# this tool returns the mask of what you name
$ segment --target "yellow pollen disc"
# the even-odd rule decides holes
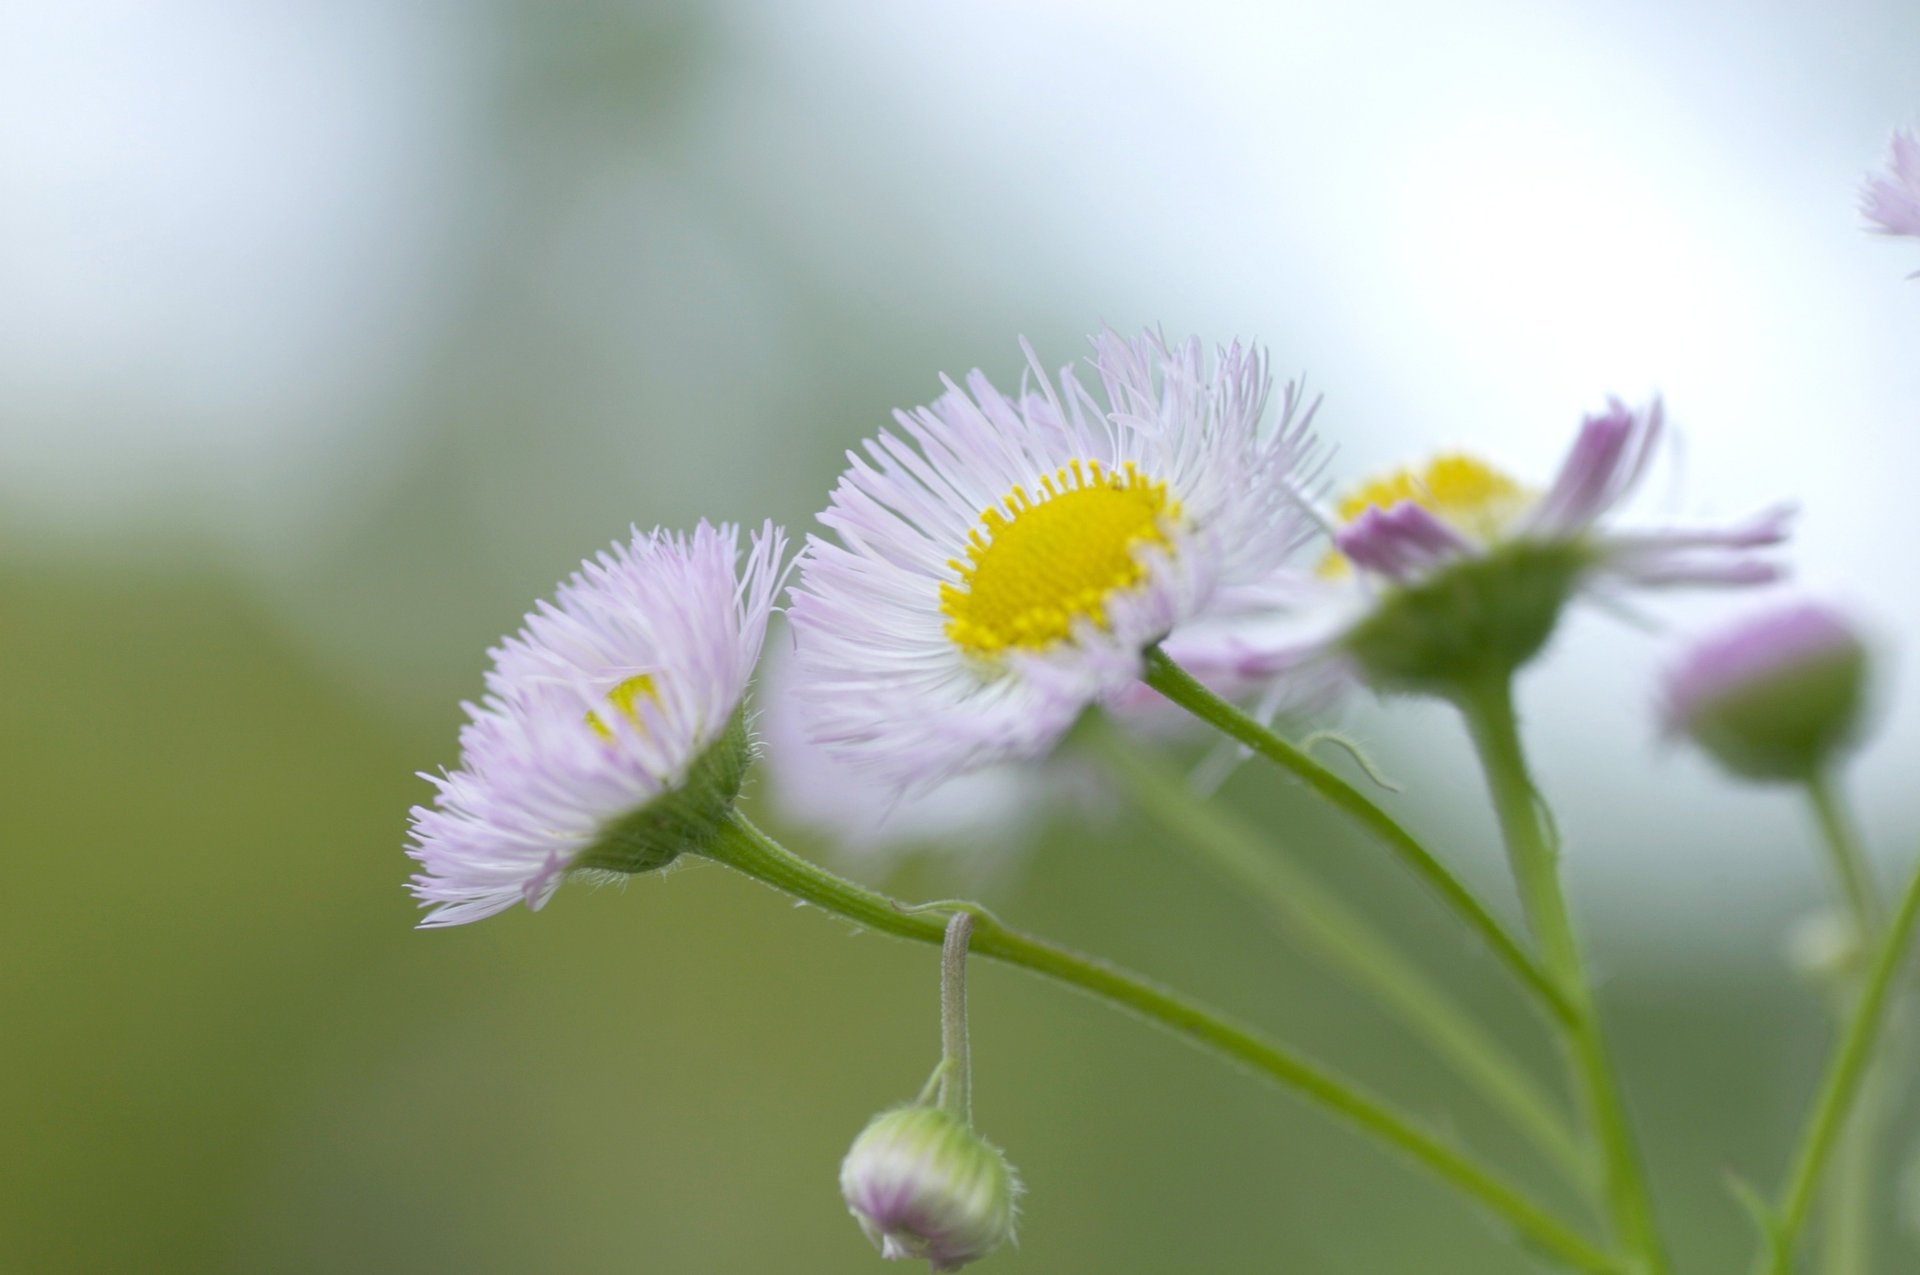
[[[628,678],[615,685],[607,694],[606,699],[616,712],[637,729],[644,731],[644,722],[636,703],[643,698],[659,705],[659,698],[652,675],[643,673]],[[589,711],[585,716],[586,724],[602,739],[612,742],[615,738],[614,732],[596,712]]]
[[[948,563],[960,576],[959,583],[941,584],[940,610],[948,619],[945,634],[968,654],[991,656],[1012,648],[1041,649],[1070,637],[1076,619],[1107,627],[1106,601],[1114,592],[1141,585],[1147,574],[1136,552],[1144,545],[1168,546],[1167,526],[1180,518],[1179,502],[1170,499],[1165,483],[1149,481],[1128,461],[1119,472],[1106,471],[1098,461],[1075,461],[1041,480],[1038,494],[1017,487],[998,505],[983,512],[965,547],[966,558]]]
[[[1535,494],[1511,478],[1475,458],[1459,454],[1438,456],[1422,469],[1402,469],[1364,483],[1339,501],[1336,511],[1341,524],[1350,524],[1371,508],[1385,510],[1404,502],[1412,502],[1436,515],[1457,530],[1484,543],[1498,539],[1514,517],[1532,503]],[[1322,575],[1337,576],[1347,571],[1346,557],[1333,550],[1320,564]]]

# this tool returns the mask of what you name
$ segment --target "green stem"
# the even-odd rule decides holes
[[[1557,847],[1528,768],[1512,700],[1510,677],[1501,673],[1463,690],[1456,698],[1476,746],[1527,916],[1547,967],[1577,1010],[1565,1033],[1572,1068],[1580,1086],[1601,1157],[1607,1206],[1621,1243],[1653,1273],[1669,1270],[1632,1132],[1606,1050],[1598,1014],[1559,877]]]
[[[1824,1191],[1824,1217],[1820,1229],[1821,1275],[1871,1275],[1873,1202],[1877,1180],[1875,1169],[1878,1151],[1877,1127],[1881,1118],[1877,1094],[1884,1087],[1880,1080],[1883,1068],[1876,1062],[1862,1078],[1856,1104],[1842,1131],[1835,1154],[1834,1166]]]
[[[1556,983],[1458,878],[1401,825],[1340,776],[1213,693],[1156,647],[1147,651],[1144,682],[1177,705],[1300,779],[1315,793],[1341,810],[1397,855],[1464,920],[1503,964],[1562,1022],[1571,1021],[1573,1008]]]
[[[970,950],[1072,986],[1155,1023],[1220,1056],[1252,1070],[1393,1147],[1512,1226],[1522,1236],[1580,1272],[1617,1272],[1613,1260],[1567,1225],[1470,1157],[1360,1090],[1332,1076],[1261,1035],[1179,995],[1104,963],[1007,928],[978,912]],[[906,908],[891,899],[833,875],[786,850],[737,812],[705,854],[777,889],[877,931],[935,944],[945,939],[945,919]]]
[[[1277,853],[1246,824],[1224,808],[1204,800],[1105,717],[1092,716],[1080,732],[1112,770],[1131,799],[1186,846],[1265,905],[1274,920],[1383,1005],[1521,1131],[1544,1158],[1576,1184],[1591,1181],[1587,1158],[1558,1104],[1448,993],[1296,860]]]
[[[970,1054],[966,982],[966,973],[970,942],[975,919],[971,913],[961,911],[951,915],[944,931],[941,988],[942,1056],[939,1104],[970,1128],[972,1119]]]
[[[1870,945],[1882,925],[1882,906],[1872,869],[1837,787],[1829,774],[1819,773],[1808,780],[1807,793],[1822,837],[1861,939]]]
[[[1790,1275],[1793,1250],[1840,1132],[1845,1127],[1873,1053],[1885,1016],[1885,1007],[1899,967],[1911,941],[1920,912],[1920,871],[1916,871],[1904,894],[1892,926],[1884,938],[1846,1032],[1832,1060],[1782,1198],[1775,1259],[1771,1268],[1775,1275]]]
[[[1824,1193],[1824,1221],[1821,1229],[1822,1275],[1866,1275],[1872,1263],[1872,1202],[1877,1184],[1875,1169],[1879,1146],[1879,1094],[1884,1067],[1871,1065],[1861,1080],[1854,1110],[1840,1130],[1832,1175]],[[1872,948],[1883,925],[1883,906],[1871,866],[1839,789],[1831,775],[1822,771],[1807,780],[1807,794],[1823,841],[1847,904],[1853,929],[1863,951]]]

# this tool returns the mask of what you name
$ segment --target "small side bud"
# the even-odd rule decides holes
[[[927,1260],[932,1272],[951,1272],[986,1256],[1012,1237],[1019,1183],[1001,1152],[976,1135],[960,1117],[940,1107],[916,1105],[889,1110],[876,1117],[855,1140],[841,1167],[841,1190],[850,1210],[884,1258]]]
[[[1851,621],[1831,608],[1805,604],[1756,616],[1702,641],[1684,655],[1666,677],[1662,715],[1668,734],[1688,736],[1733,775],[1760,781],[1806,781],[1826,769],[1860,732],[1867,705],[1868,649]]]

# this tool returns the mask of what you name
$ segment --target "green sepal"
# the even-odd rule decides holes
[[[743,713],[737,711],[720,737],[694,760],[680,784],[609,824],[598,840],[574,861],[573,868],[635,875],[664,868],[684,853],[701,853],[711,848],[732,811],[753,755]]]
[[[1550,637],[1566,603],[1591,560],[1585,547],[1576,542],[1538,542],[1515,540],[1451,564],[1416,583],[1386,590],[1369,615],[1343,636],[1341,647],[1356,661],[1369,682],[1382,689],[1447,695],[1463,686],[1507,677],[1538,654]]]

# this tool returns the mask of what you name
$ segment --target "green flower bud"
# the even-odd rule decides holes
[[[1383,689],[1442,694],[1486,676],[1507,676],[1537,655],[1551,634],[1589,559],[1578,543],[1516,540],[1496,545],[1484,553],[1461,557],[1412,583],[1388,588],[1364,619],[1347,632],[1340,644],[1370,683]]]
[[[928,1260],[932,1272],[952,1272],[991,1253],[1013,1235],[1018,1181],[1001,1152],[976,1135],[961,1118],[941,1107],[914,1105],[883,1112],[856,1138],[842,1165],[841,1189],[850,1210],[884,1258]]]
[[[1850,622],[1829,608],[1802,605],[1754,618],[1706,640],[1687,653],[1667,676],[1662,713],[1668,733],[1688,736],[1735,776],[1764,781],[1804,781],[1820,773],[1857,735],[1865,715],[1869,652]]]

